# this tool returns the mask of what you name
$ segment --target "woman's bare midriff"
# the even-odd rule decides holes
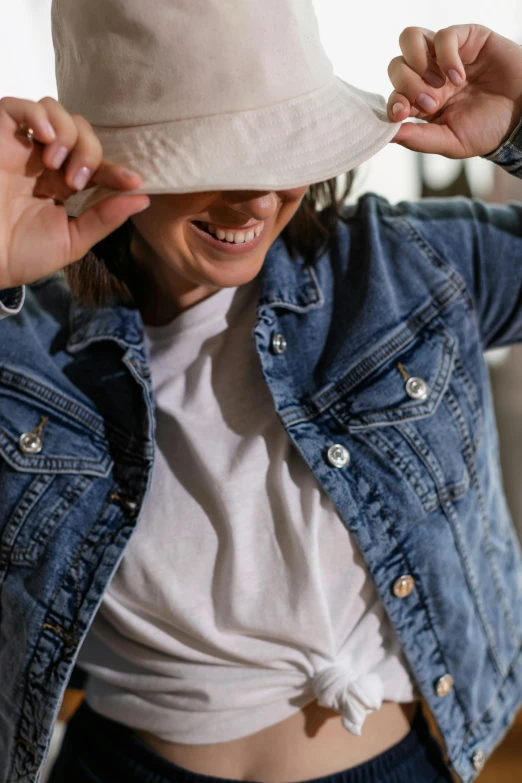
[[[364,722],[361,736],[353,736],[342,726],[340,713],[320,706],[315,700],[288,718],[251,735],[230,742],[202,745],[191,745],[167,742],[145,731],[136,730],[135,734],[160,755],[178,765],[196,773],[245,781],[268,783],[295,783],[335,773],[362,763],[378,755],[393,746],[408,734],[419,702],[404,703],[384,702],[381,709],[369,715]]]

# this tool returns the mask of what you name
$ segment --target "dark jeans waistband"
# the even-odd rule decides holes
[[[84,701],[68,725],[60,753],[54,767],[49,783],[71,783],[73,771],[75,782],[82,783],[95,780],[99,783],[119,783],[124,780],[128,783],[244,783],[240,781],[195,773],[163,758],[133,733],[132,729],[98,714]],[[333,774],[307,781],[305,783],[441,783],[452,780],[443,758],[440,746],[430,733],[429,728],[419,705],[409,733],[398,743],[367,762]],[[85,777],[77,781],[81,770],[85,770]]]

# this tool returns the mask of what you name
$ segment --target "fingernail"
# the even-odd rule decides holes
[[[444,85],[445,81],[440,75],[430,70],[424,74],[423,79],[430,84],[433,88],[439,88]]]
[[[429,113],[433,112],[437,105],[436,101],[428,95],[423,93],[417,96],[416,102],[425,112]]]
[[[52,166],[57,169],[61,167],[66,158],[68,154],[68,149],[65,147],[59,147],[56,151],[52,159]]]
[[[82,167],[76,174],[74,177],[73,182],[74,187],[78,190],[82,190],[90,179],[91,177],[91,171],[86,167]]]
[[[401,102],[396,102],[392,107],[392,114],[394,114],[394,115],[405,108],[403,103]]]
[[[463,80],[460,74],[454,69],[449,69],[448,71],[448,75],[452,82],[457,86],[462,84]]]
[[[43,121],[40,123],[40,127],[45,136],[53,140],[57,137],[53,127],[49,121]]]

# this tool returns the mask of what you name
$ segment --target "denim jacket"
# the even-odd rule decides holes
[[[344,209],[331,242],[314,265],[289,258],[281,236],[271,245],[261,272],[262,286],[253,338],[274,407],[290,439],[337,508],[342,522],[355,538],[402,646],[418,687],[440,730],[451,770],[465,783],[471,782],[505,734],[522,702],[522,553],[504,497],[485,349],[522,342],[522,204],[490,205],[476,199],[456,198],[392,203],[369,192]],[[75,666],[76,655],[135,529],[149,487],[154,457],[155,411],[142,319],[137,308],[121,305],[92,309],[73,302],[63,274],[57,273],[31,285],[1,292],[0,358],[0,783],[31,783],[39,781],[64,692]],[[522,120],[507,142],[487,157],[522,178]]]

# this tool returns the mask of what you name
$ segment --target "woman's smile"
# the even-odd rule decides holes
[[[195,235],[201,241],[210,249],[222,254],[231,255],[243,255],[257,249],[263,240],[264,223],[256,223],[253,228],[248,227],[240,230],[234,230],[212,224],[208,224],[200,221],[190,221],[189,223]],[[208,230],[208,225],[221,235],[225,234],[224,238],[219,238]]]

